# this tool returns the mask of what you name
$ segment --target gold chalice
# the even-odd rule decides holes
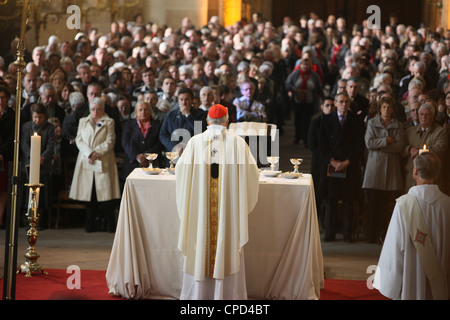
[[[179,154],[178,152],[173,152],[173,151],[171,152],[165,152],[165,156],[169,159],[170,163],[170,169],[173,169],[174,167],[174,160],[178,158]]]
[[[158,154],[156,153],[145,153],[146,158],[149,162],[149,168],[153,168],[152,161],[156,160],[158,156]]]
[[[278,163],[279,159],[279,157],[277,156],[268,156],[267,159],[270,164],[271,164],[270,168],[271,166],[271,171],[275,171],[275,164]]]
[[[303,159],[297,158],[291,158],[290,161],[294,166],[294,169],[293,173],[299,173],[298,169],[299,165],[303,162]]]

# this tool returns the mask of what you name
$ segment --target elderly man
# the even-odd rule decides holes
[[[39,97],[39,92],[37,86],[37,77],[36,73],[32,72],[28,72],[23,76],[22,81],[22,85],[24,89],[22,93],[21,108],[22,108],[26,105],[30,105],[37,102]]]
[[[77,71],[76,81],[80,83],[84,94],[86,94],[87,89],[89,85],[92,81],[92,77],[89,64],[83,62],[78,65],[76,69]]]
[[[413,159],[419,155],[419,150],[424,149],[424,145],[429,150],[438,156],[442,160],[448,147],[448,134],[444,128],[435,123],[435,117],[436,111],[434,105],[425,102],[419,109],[419,125],[408,128],[405,132],[405,136],[406,144],[404,153],[407,158],[405,169],[406,178],[405,182],[406,192],[415,184],[415,182],[412,176],[413,168]],[[443,190],[444,183],[442,175],[440,176],[437,183],[439,187]]]
[[[253,209],[258,199],[259,183],[259,170],[246,142],[240,137],[226,130],[228,119],[228,109],[221,105],[214,105],[208,112],[208,129],[202,134],[194,136],[188,143],[176,166],[176,199],[180,222],[178,249],[185,255],[184,274],[180,299],[196,299],[200,300],[213,299],[247,299],[243,247],[248,241],[248,215]]]
[[[384,295],[392,299],[413,300],[422,300],[426,299],[449,300],[450,271],[450,197],[442,193],[434,182],[439,175],[441,164],[439,157],[433,153],[425,152],[415,158],[412,175],[417,185],[411,188],[408,193],[397,200],[380,257],[374,280],[374,287]]]
[[[401,102],[402,106],[401,108],[397,108],[398,110],[396,113],[397,119],[402,122],[406,121],[410,116],[410,106],[415,102],[419,101],[419,98],[423,91],[423,85],[421,81],[417,79],[412,79],[409,84],[408,87],[408,95],[405,101]]]
[[[35,47],[32,53],[32,58],[33,62],[39,69],[45,66],[46,62],[45,50],[45,46],[37,46],[39,47]]]
[[[320,177],[319,195],[322,199],[326,199],[327,203],[327,215],[325,223],[325,241],[331,241],[335,240],[335,235],[337,231],[338,201],[342,200],[344,209],[342,231],[345,241],[352,242],[352,233],[351,224],[353,212],[353,201],[357,199],[358,193],[361,189],[361,170],[360,166],[363,155],[364,146],[364,131],[365,129],[363,119],[349,110],[350,104],[350,99],[347,93],[338,93],[335,97],[335,101],[336,111],[324,116],[321,121],[319,140],[319,144],[322,156],[322,169]]]
[[[39,97],[38,102],[43,104],[46,108],[47,112],[47,117],[51,118],[55,117],[59,119],[62,124],[65,117],[65,111],[59,106],[57,102],[56,91],[53,85],[49,83],[44,83],[39,89]],[[31,120],[31,115],[30,108],[33,103],[29,103],[22,108],[21,113],[22,121],[26,122]]]
[[[207,86],[203,86],[199,93],[199,95],[201,104],[199,108],[200,109],[206,111],[207,113],[212,106],[214,102],[214,93],[211,87]]]
[[[419,124],[419,119],[418,112],[421,105],[422,104],[418,101],[413,101],[409,106],[409,111],[410,116],[404,123],[404,130],[408,129],[410,127],[415,126]]]
[[[351,100],[350,110],[364,119],[367,116],[369,107],[369,100],[360,94],[360,85],[358,80],[355,76],[351,78],[349,78],[346,84],[346,90]]]

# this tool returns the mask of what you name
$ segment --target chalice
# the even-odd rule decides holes
[[[299,173],[298,169],[299,165],[303,162],[303,159],[297,158],[291,158],[290,161],[294,166],[294,170],[293,173]]]
[[[165,156],[170,160],[170,169],[173,169],[174,167],[174,161],[177,157],[178,159],[179,153],[177,152],[173,152],[173,151],[171,152],[165,152]]]
[[[154,161],[158,156],[158,154],[156,153],[145,153],[146,158],[149,162],[149,168],[153,168],[152,161]]]
[[[277,156],[268,156],[267,158],[268,162],[272,165],[270,166],[272,171],[275,171],[275,164],[279,161],[279,157]]]

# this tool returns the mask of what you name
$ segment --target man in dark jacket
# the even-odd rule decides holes
[[[350,105],[350,110],[364,119],[368,113],[369,104],[369,100],[360,94],[360,85],[357,78],[349,78],[346,85],[346,90],[351,100]]]
[[[324,116],[321,122],[320,133],[320,149],[323,156],[320,189],[320,196],[327,201],[327,215],[325,225],[325,241],[331,241],[335,239],[337,219],[338,200],[343,200],[342,228],[342,232],[346,241],[350,242],[352,233],[351,226],[353,207],[353,202],[361,188],[361,163],[364,147],[364,123],[362,118],[349,110],[350,104],[350,98],[347,93],[338,93],[335,98],[336,111]]]
[[[192,107],[193,93],[191,89],[187,88],[181,88],[178,94],[178,100],[179,108],[169,111],[166,115],[160,131],[160,139],[165,148],[166,151],[172,151],[179,143],[181,148],[186,145],[189,139],[195,134],[201,133],[206,130],[206,112],[199,109],[195,109]]]
[[[317,116],[311,120],[311,122],[308,133],[308,137],[307,141],[308,147],[312,152],[311,171],[312,176],[315,188],[316,208],[317,206],[319,220],[321,220],[320,218],[324,217],[323,199],[320,198],[319,193],[319,188],[322,163],[322,156],[319,143],[320,137],[320,128],[323,117],[335,111],[334,99],[330,97],[326,97],[321,105],[321,113]]]

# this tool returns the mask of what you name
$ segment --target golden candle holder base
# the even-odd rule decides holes
[[[41,256],[35,252],[35,246],[37,241],[38,235],[38,231],[36,230],[36,226],[39,219],[38,208],[38,189],[44,186],[43,184],[24,184],[31,188],[31,207],[28,212],[27,215],[30,227],[27,232],[27,235],[29,246],[25,255],[26,261],[20,267],[17,273],[25,273],[25,277],[31,277],[31,272],[40,272],[43,274],[48,274],[43,269],[43,267],[37,263],[37,259]]]

